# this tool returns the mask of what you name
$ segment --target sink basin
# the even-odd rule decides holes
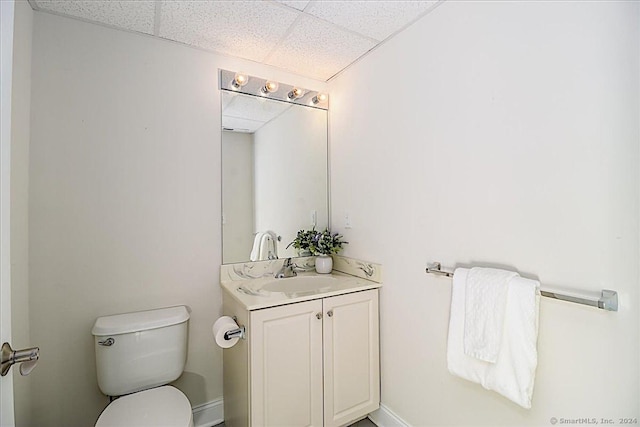
[[[350,281],[341,280],[333,276],[325,275],[300,275],[295,277],[252,281],[242,286],[238,287],[238,291],[249,295],[260,296],[269,296],[275,294],[284,294],[291,298],[312,295],[332,291],[344,287]]]
[[[296,277],[275,279],[265,283],[259,288],[263,291],[270,292],[297,293],[304,292],[316,292],[328,289],[336,284],[336,278],[329,276],[298,276]]]
[[[365,279],[337,272],[329,274],[318,274],[312,271],[300,271],[297,276],[289,278],[274,278],[271,274],[257,278],[249,278],[221,280],[221,284],[225,291],[248,310],[255,310],[282,305],[341,295],[346,293],[378,288],[379,284]]]

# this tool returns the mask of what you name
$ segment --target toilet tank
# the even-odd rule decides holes
[[[95,322],[92,331],[96,356],[96,365],[98,385],[103,394],[110,396],[119,396],[170,383],[175,380],[182,374],[186,362],[189,312],[185,306],[173,307],[100,317]]]

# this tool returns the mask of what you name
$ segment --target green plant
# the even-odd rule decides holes
[[[348,244],[348,242],[344,241],[342,235],[338,233],[331,233],[328,228],[321,232],[317,231],[314,228],[310,230],[299,230],[296,237],[287,247],[293,246],[295,248],[301,250],[308,250],[313,255],[325,255],[336,254],[342,250],[344,244]]]
[[[338,233],[331,233],[327,228],[323,232],[319,232],[313,237],[311,247],[310,245],[310,250],[313,255],[325,255],[336,254],[342,250],[344,244],[348,244],[348,242],[344,241],[342,235]]]
[[[310,250],[311,245],[314,237],[317,233],[314,227],[310,230],[298,230],[296,237],[293,241],[288,244],[286,248],[288,248],[291,246],[301,251]]]

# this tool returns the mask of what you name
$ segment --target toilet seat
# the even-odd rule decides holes
[[[164,386],[131,394],[117,399],[110,403],[101,414],[96,423],[96,427],[129,427],[133,426],[140,427],[193,427],[192,409],[189,400],[181,391],[171,386]]]

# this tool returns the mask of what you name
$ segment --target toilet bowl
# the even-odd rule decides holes
[[[182,392],[171,386],[162,386],[157,388],[139,392],[118,398],[109,404],[101,414],[95,426],[100,427],[158,427],[162,426],[181,427],[193,427],[193,418],[190,402]]]
[[[168,385],[182,375],[186,361],[189,312],[185,306],[179,306],[140,312],[128,313],[101,317],[97,319],[92,330],[94,337],[98,386],[106,396],[116,397],[99,416],[95,427],[193,427],[192,409],[188,398],[178,389]]]

